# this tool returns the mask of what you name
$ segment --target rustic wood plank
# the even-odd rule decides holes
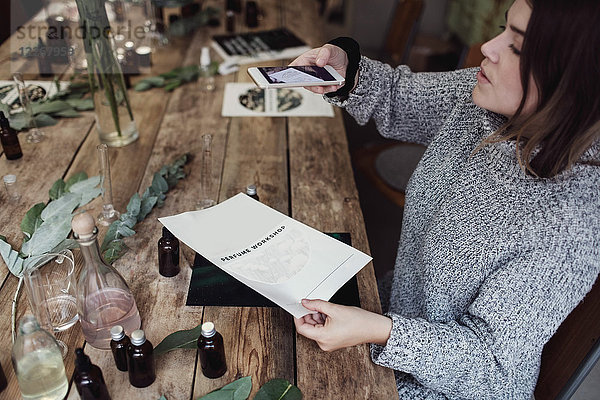
[[[258,307],[235,308],[231,307],[205,307],[203,321],[212,321],[224,337],[228,369],[223,377],[211,380],[203,376],[199,364],[197,364],[193,398],[196,398],[243,376],[251,376],[253,384],[250,399],[264,383],[275,378],[282,378],[294,382],[293,326],[291,317],[280,308]],[[248,118],[231,118],[219,200],[222,201],[244,190],[248,184],[256,184],[258,193],[262,202],[286,214],[288,213],[288,194],[285,125],[285,119],[279,118],[247,117]],[[280,5],[277,1],[261,2],[261,11],[264,11],[264,18],[255,30],[270,29],[280,26]],[[242,67],[238,73],[238,81],[251,82],[247,72],[247,67]],[[273,61],[261,65],[274,65]]]
[[[353,176],[341,111],[336,109],[334,118],[288,118],[290,159],[291,217],[324,232],[350,232],[353,247],[370,254],[364,222]],[[392,370],[377,366],[371,362],[367,344],[328,353],[322,352],[312,340],[296,335],[297,365],[297,383],[306,398],[342,398],[350,392],[355,399],[396,398],[397,394]],[[328,38],[323,38],[321,30],[313,29],[320,23],[325,23],[317,18],[316,1],[285,2],[284,20],[286,25],[313,47],[321,46]],[[365,310],[381,313],[373,267],[371,262],[357,275],[361,305]],[[312,13],[305,11],[312,7]]]
[[[340,110],[336,110],[335,118],[311,118],[310,122],[289,117],[290,157],[290,182],[292,197],[292,217],[324,232],[350,232],[353,246],[368,254],[369,249],[357,192],[355,187]],[[327,353],[320,350],[314,342],[297,334],[297,372],[298,386],[307,398],[335,398],[351,392],[356,399],[393,398],[397,393],[392,370],[377,366],[371,362],[367,344]],[[376,312],[381,312],[372,264],[368,264],[357,276],[362,309]]]
[[[163,209],[156,209],[140,224],[135,229],[138,233],[126,240],[131,251],[114,264],[129,283],[139,308],[143,326],[148,338],[156,346],[164,337],[177,330],[190,329],[201,323],[202,307],[185,307],[194,253],[183,244],[180,265],[181,271],[176,277],[168,278],[160,276],[158,272],[156,244],[161,234],[161,225],[156,218],[191,210],[195,208],[202,164],[202,143],[199,137],[201,133],[208,132],[213,133],[213,153],[218,161],[223,159],[227,128],[216,116],[220,114],[221,104],[221,94],[201,92],[199,83],[191,83],[175,90],[165,110],[154,110],[160,116],[164,115],[148,160],[144,160],[143,176],[137,184],[122,182],[124,186],[131,185],[135,187],[134,191],[143,191],[152,181],[153,174],[177,156],[187,152],[195,155],[186,169],[188,176],[167,194],[167,200]],[[116,370],[111,353],[87,347],[93,361],[102,368],[108,387],[118,388],[119,398],[158,398],[164,394],[170,399],[185,399],[191,396],[196,356],[195,350],[176,350],[157,358],[157,381],[147,388],[140,389],[129,386],[127,374]],[[200,29],[192,39],[183,65],[193,64],[199,59],[201,46],[207,42],[207,32]],[[146,96],[164,96],[163,88],[141,93]],[[220,163],[214,162],[213,175],[218,183],[221,173]],[[222,87],[224,83],[233,77],[217,77],[217,86]],[[118,154],[110,161],[118,163],[121,156],[125,162],[132,154],[124,156]],[[72,387],[69,398],[79,398]],[[123,206],[132,192],[119,201]],[[215,199],[220,185],[215,184]],[[128,172],[125,176],[131,177],[132,173]],[[124,189],[131,191],[131,186]]]

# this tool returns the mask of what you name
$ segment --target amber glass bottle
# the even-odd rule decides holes
[[[214,324],[211,322],[207,322],[202,325],[201,334],[197,342],[200,358],[202,371],[205,376],[209,378],[218,378],[225,374],[227,370],[224,348],[223,339],[222,335],[216,331]]]
[[[159,272],[162,276],[169,277],[175,276],[180,272],[179,261],[179,256],[180,252],[179,241],[166,227],[163,227],[162,232],[162,236],[158,243],[158,250]]]
[[[11,128],[9,122],[4,113],[5,112],[0,111],[0,141],[6,157],[9,160],[14,160],[22,157],[22,153],[19,141],[17,134],[15,130]]]
[[[125,333],[122,326],[118,325],[114,325],[110,330],[111,336],[111,340],[110,345],[113,355],[117,369],[121,371],[127,371],[127,348],[131,345],[129,337]]]
[[[74,381],[78,392],[82,400],[111,400],[110,396],[101,371],[99,367],[91,363],[91,362],[88,356],[84,354],[83,349],[77,348],[75,351],[76,356]]]
[[[2,392],[7,386],[7,380],[1,365],[0,366],[0,392]]]
[[[154,354],[153,353],[153,346],[151,342],[146,339],[145,334],[143,330],[136,330],[131,335],[131,345],[128,349],[128,367],[129,381],[133,386],[141,388],[151,385],[156,379]]]

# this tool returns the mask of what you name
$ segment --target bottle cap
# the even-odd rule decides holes
[[[207,337],[212,337],[216,332],[216,330],[213,322],[206,322],[202,324],[201,331],[202,336]]]
[[[131,342],[132,344],[137,346],[141,345],[146,342],[146,339],[144,331],[140,329],[133,331],[131,335]]]
[[[169,239],[175,239],[175,236],[165,227],[163,227],[162,230],[162,236]]]
[[[93,236],[95,227],[95,223],[93,218],[88,212],[85,212],[75,215],[72,220],[72,229],[75,234],[81,239],[88,239]]]
[[[246,193],[249,195],[256,195],[257,192],[256,188],[257,187],[253,184],[246,186]]]
[[[75,365],[76,369],[80,370],[81,371],[89,371],[91,364],[90,358],[84,352],[82,348],[77,348],[75,351],[76,356]]]
[[[120,325],[116,325],[112,327],[110,331],[111,337],[114,341],[118,341],[125,337],[125,333],[123,327]]]
[[[8,174],[10,175],[5,175],[3,178],[4,183],[11,184],[16,182],[16,175],[12,174]]]
[[[124,43],[124,46],[126,50],[133,50],[135,46],[134,42],[132,41],[128,41]]]
[[[203,66],[208,66],[211,64],[210,51],[209,47],[208,47],[204,46],[206,47],[202,47],[200,61],[200,65]]]

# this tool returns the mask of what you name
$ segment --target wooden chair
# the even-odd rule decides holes
[[[422,12],[424,2],[421,0],[398,0],[395,11],[389,28],[384,47],[385,55],[390,62],[396,65],[406,62],[409,49],[414,37],[418,22]]]
[[[575,392],[586,376],[600,358],[600,277],[582,302],[578,305],[561,325],[549,342],[544,347],[540,371],[535,393],[535,400],[568,400]]]

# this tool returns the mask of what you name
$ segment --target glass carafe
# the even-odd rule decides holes
[[[97,239],[97,231],[92,217],[86,212],[75,216],[72,222],[72,227],[84,258],[85,263],[80,275],[77,286],[77,306],[83,333],[88,344],[98,349],[110,349],[111,334],[110,329],[116,325],[121,325],[128,335],[140,328],[141,322],[139,313],[133,296],[126,282],[116,269],[103,261],[100,255]]]
[[[12,359],[13,365],[23,399],[32,400],[59,400],[64,398],[68,390],[68,384],[60,348],[53,336],[48,332],[42,329],[33,315],[25,315],[20,322],[18,335],[12,350]]]

